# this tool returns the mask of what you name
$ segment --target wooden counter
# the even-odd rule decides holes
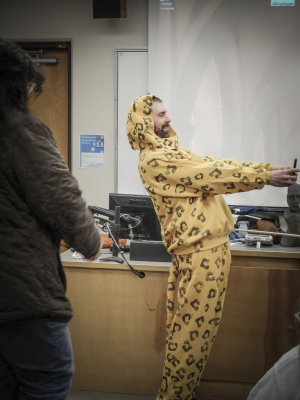
[[[132,261],[134,268],[145,271],[146,277],[142,279],[133,274],[125,264],[73,259],[70,251],[65,251],[61,256],[67,277],[68,288],[66,292],[73,305],[74,317],[71,321],[70,328],[73,343],[75,362],[74,389],[127,393],[155,394],[160,383],[164,355],[165,335],[165,309],[167,280],[169,272],[169,263],[152,263]],[[197,395],[202,398],[226,400],[244,400],[252,386],[281,355],[298,343],[295,333],[288,331],[288,326],[293,324],[293,313],[300,310],[296,308],[296,301],[300,293],[300,249],[275,246],[258,249],[235,243],[232,247],[232,264],[222,320],[218,336],[214,345]]]

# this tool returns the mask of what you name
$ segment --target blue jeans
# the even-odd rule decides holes
[[[71,385],[71,379],[74,371],[72,346],[67,322],[35,320],[33,321],[27,321],[15,322],[9,325],[0,325],[0,400],[65,400]]]

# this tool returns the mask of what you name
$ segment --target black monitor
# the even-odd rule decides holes
[[[127,194],[113,193],[109,193],[109,210],[115,211],[115,206],[120,206],[120,214],[128,214],[133,217],[141,217],[141,222],[131,233],[126,222],[121,221],[121,227],[120,238],[128,238],[132,239],[131,235],[133,232],[133,238],[136,239],[157,241],[161,241],[160,225],[151,200],[150,196],[146,195]]]

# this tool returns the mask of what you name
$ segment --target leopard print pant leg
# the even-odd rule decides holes
[[[172,321],[173,321],[175,312],[176,312],[175,306],[176,302],[176,293],[178,281],[179,271],[179,264],[178,259],[176,256],[173,260],[170,270],[168,281],[167,296],[167,308],[166,325],[168,334],[169,334]]]
[[[186,255],[176,256],[173,262],[172,274],[177,273],[178,277],[177,299],[176,304],[171,304],[173,300],[173,291],[168,291],[168,301],[167,305],[168,311],[174,307],[173,313],[169,313],[169,318],[172,314],[173,318],[169,325],[166,347],[162,382],[156,400],[192,400],[194,392],[198,386],[220,323],[231,259],[229,244],[225,244],[215,248]],[[168,288],[173,289],[173,284]]]

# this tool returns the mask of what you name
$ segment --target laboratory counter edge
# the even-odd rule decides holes
[[[275,245],[258,248],[254,246],[249,246],[243,243],[234,243],[230,245],[231,254],[233,259],[233,266],[234,264],[234,257],[259,258],[267,258],[269,259],[278,258],[300,260],[300,247],[283,247],[279,245]],[[101,259],[109,257],[113,254],[109,249],[103,249],[99,259],[93,261],[83,258],[78,258],[74,257],[74,252],[70,250],[66,250],[60,254],[61,260],[64,267],[83,267],[87,268],[118,269],[127,270],[128,268],[124,262],[120,263],[109,261],[104,261]],[[134,268],[139,268],[145,271],[149,271],[153,270],[156,271],[162,269],[163,272],[170,267],[171,262],[153,261],[143,261],[131,260],[129,253],[124,253],[126,258]]]

